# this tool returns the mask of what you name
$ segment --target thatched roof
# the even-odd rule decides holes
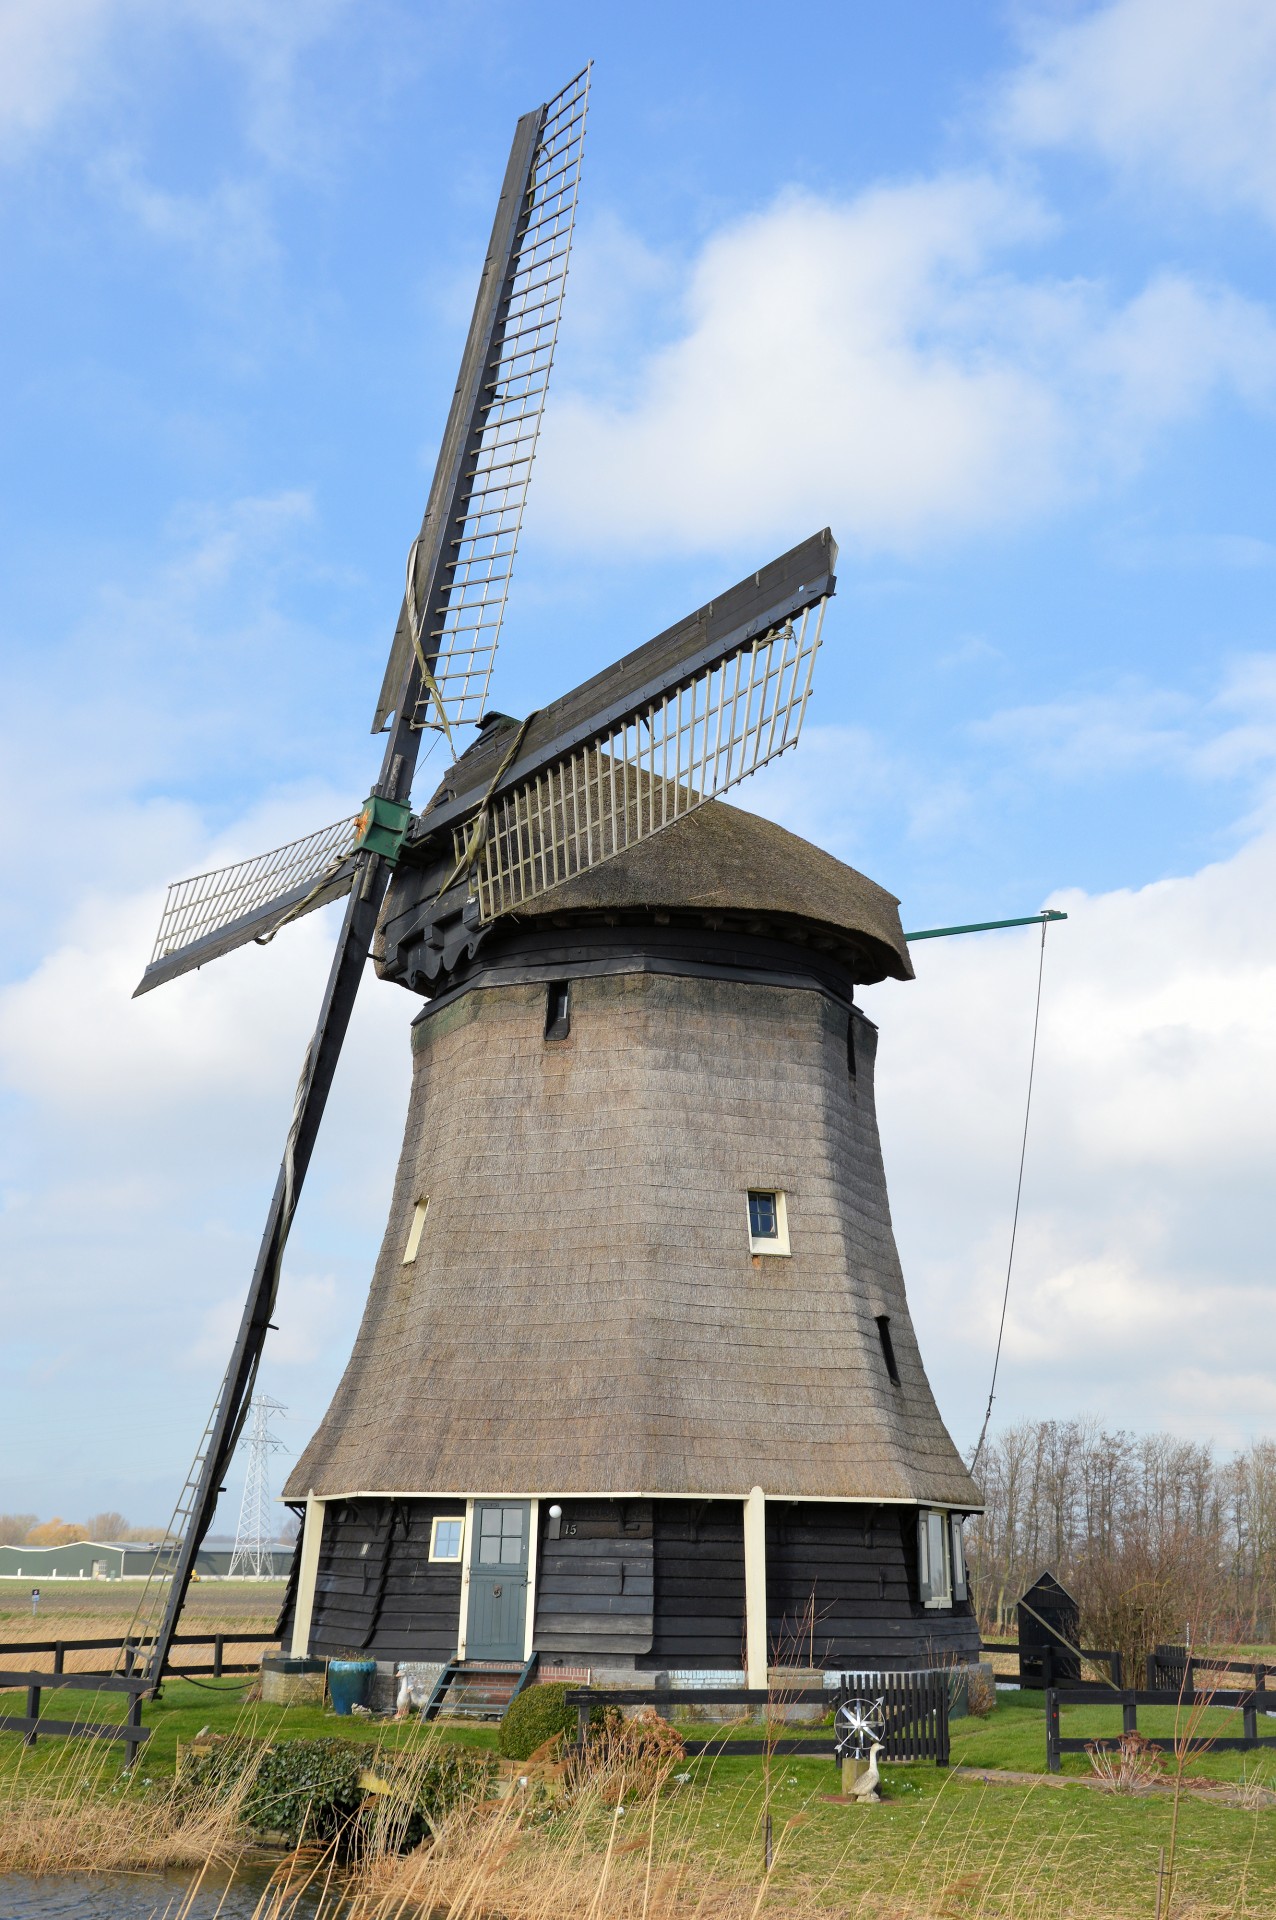
[[[898,914],[898,899],[863,874],[778,824],[721,801],[712,801],[619,856],[556,887],[520,909],[520,918],[542,918],[566,911],[654,906],[731,913],[781,915],[853,935],[880,972],[856,974],[859,980],[914,977]]]
[[[855,1076],[848,1073],[847,1010],[820,990],[638,972],[573,980],[570,1039],[546,1044],[544,987],[525,982],[466,992],[416,1020],[413,1093],[390,1219],[355,1349],[328,1414],[288,1481],[287,1496],[387,1493],[745,1496],[756,1483],[775,1496],[979,1505],[978,1495],[940,1419],[917,1348],[892,1232],[873,1099],[874,1028],[856,1014]],[[745,1195],[751,1186],[786,1192],[791,1258],[751,1256]],[[755,846],[782,832],[721,807],[684,834],[684,845]],[[742,881],[661,861],[668,885],[729,895]],[[413,1208],[430,1199],[417,1258],[403,1261]],[[890,1380],[875,1321],[888,1315],[901,1384]],[[801,895],[802,873],[821,872],[819,855],[788,883]],[[602,887],[602,871],[572,888]],[[842,898],[868,884],[851,875]]]
[[[828,946],[856,984],[913,978],[895,896],[855,869],[776,823],[721,801],[710,801],[639,844],[521,906],[497,926],[613,912],[629,917],[649,911],[721,919],[730,926],[765,920],[770,934]],[[430,886],[422,871],[406,863],[396,871],[382,911],[373,955],[380,966],[386,942],[414,924]],[[404,969],[402,957],[390,971],[397,979]]]

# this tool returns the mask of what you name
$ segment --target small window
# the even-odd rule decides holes
[[[788,1256],[790,1252],[787,1222],[786,1195],[780,1190],[750,1189],[747,1194],[750,1247],[752,1254]]]
[[[430,1204],[428,1198],[419,1198],[415,1203],[404,1253],[402,1264],[411,1264],[416,1259]]]
[[[571,998],[569,981],[555,981],[548,984],[544,1036],[547,1041],[565,1039],[570,1032]]]
[[[462,1557],[464,1530],[464,1516],[440,1516],[433,1519],[429,1555],[431,1562],[460,1562]]]
[[[952,1557],[952,1589],[954,1601],[965,1601],[968,1596],[968,1584],[964,1551],[964,1517],[953,1513],[950,1517]]]
[[[925,1606],[932,1608],[949,1608],[952,1602],[949,1516],[942,1512],[921,1510],[918,1520],[918,1548],[920,1596]]]
[[[900,1377],[894,1350],[890,1327],[890,1317],[886,1315],[877,1316],[876,1321],[883,1357],[890,1380],[895,1385],[900,1385]]]

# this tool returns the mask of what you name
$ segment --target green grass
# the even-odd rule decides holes
[[[838,1905],[868,1889],[879,1895],[887,1912],[895,1888],[943,1894],[943,1910],[959,1915],[975,1897],[1013,1911],[1029,1889],[1071,1898],[1074,1912],[1151,1914],[1158,1850],[1169,1845],[1172,1802],[1168,1794],[1127,1799],[1072,1785],[984,1784],[925,1765],[886,1768],[884,1804],[866,1808],[840,1806],[825,1798],[839,1788],[836,1770],[829,1760],[773,1758],[770,1806],[779,1854],[775,1886]],[[728,1754],[680,1766],[690,1780],[667,1788],[657,1815],[662,1848],[705,1872],[756,1877],[761,1857],[764,1763]],[[137,1772],[157,1784],[171,1776],[178,1740],[188,1740],[204,1727],[274,1738],[325,1735],[398,1744],[420,1738],[420,1722],[388,1723],[338,1717],[320,1707],[282,1708],[245,1704],[243,1681],[204,1684],[170,1681],[161,1700],[143,1708],[152,1736]],[[1185,1795],[1179,1814],[1180,1899],[1251,1914],[1276,1912],[1276,1810],[1254,1812]],[[955,1765],[1041,1773],[1046,1759],[1041,1704],[1002,1697],[992,1716],[953,1723],[952,1755]],[[51,1738],[25,1754],[16,1735],[1,1735],[0,1775],[20,1765],[28,1790],[57,1769],[69,1743]],[[1263,1753],[1204,1757],[1192,1771],[1217,1778],[1276,1778],[1276,1748]],[[123,1698],[67,1691],[43,1696],[50,1713],[116,1720],[123,1717]],[[1066,1732],[1119,1732],[1120,1712],[1089,1708],[1067,1714]],[[495,1745],[495,1726],[445,1723],[439,1728],[446,1739],[489,1748]],[[624,1817],[635,1841],[646,1831],[647,1808],[635,1805]],[[112,1760],[99,1775],[106,1791],[119,1774]],[[1084,1756],[1065,1762],[1070,1775],[1089,1772]],[[1160,1712],[1147,1711],[1148,1731],[1159,1731]],[[716,1730],[701,1724],[687,1731],[704,1738]],[[818,1730],[793,1727],[785,1731],[802,1737]],[[20,1711],[22,1695],[5,1698]]]

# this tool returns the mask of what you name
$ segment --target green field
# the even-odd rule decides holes
[[[1084,1756],[1066,1760],[1067,1779],[1053,1786],[1045,1775],[1042,1706],[1004,1697],[988,1720],[961,1720],[952,1726],[952,1773],[922,1765],[886,1769],[884,1803],[863,1809],[833,1803],[838,1784],[832,1761],[775,1757],[769,1770],[770,1808],[779,1857],[774,1890],[823,1906],[868,1892],[884,1900],[922,1886],[937,1898],[936,1911],[960,1914],[991,1901],[1002,1913],[1152,1914],[1159,1850],[1170,1846],[1172,1795],[1113,1796],[1082,1784],[1091,1771]],[[1208,1782],[1276,1782],[1275,1747],[1260,1754],[1196,1755],[1178,1816],[1179,1897],[1201,1911],[1270,1915],[1276,1911],[1276,1809],[1236,1804],[1237,1796],[1200,1790]],[[758,1758],[731,1758],[729,1735],[725,1755],[688,1762],[661,1798],[655,1832],[661,1855],[695,1863],[697,1872],[728,1876],[756,1873],[761,1856],[766,1771]],[[337,1717],[322,1707],[283,1709],[244,1703],[245,1681],[198,1686],[171,1680],[143,1717],[152,1734],[128,1792],[160,1794],[172,1776],[177,1746],[206,1727],[273,1739],[323,1734],[402,1745],[422,1739],[420,1722],[374,1723]],[[69,1742],[51,1738],[24,1752],[16,1735],[0,1735],[0,1781],[38,1796],[42,1780],[65,1782]],[[122,1718],[120,1698],[64,1692],[44,1695],[46,1712]],[[1119,1713],[1093,1708],[1067,1714],[1064,1731],[1084,1736],[1119,1731]],[[443,1723],[441,1737],[486,1748],[496,1745],[494,1726]],[[92,1753],[98,1791],[115,1791],[120,1762]],[[1036,1775],[1029,1783],[968,1778],[963,1767]],[[1147,1731],[1172,1733],[1173,1712],[1147,1713]],[[1220,1714],[1202,1732],[1230,1731],[1233,1716]],[[22,1696],[9,1695],[7,1710],[22,1711]],[[647,1832],[647,1811],[631,1810]],[[685,1731],[704,1738],[704,1725]]]

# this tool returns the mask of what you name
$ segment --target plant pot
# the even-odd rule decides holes
[[[352,1660],[329,1660],[328,1665],[328,1691],[334,1711],[340,1715],[349,1715],[354,1705],[367,1706],[377,1670],[375,1658]]]

